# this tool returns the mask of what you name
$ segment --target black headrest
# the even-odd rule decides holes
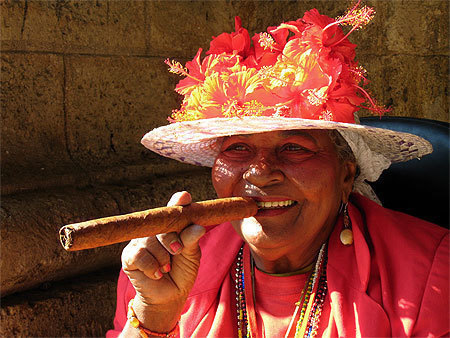
[[[428,140],[433,145],[433,153],[425,156],[421,159],[417,159],[401,163],[395,163],[389,168],[383,172],[378,181],[371,184],[380,199],[385,207],[403,212],[426,220],[447,228],[449,224],[449,123],[418,118],[396,117],[366,117],[361,119],[361,124],[415,134]]]

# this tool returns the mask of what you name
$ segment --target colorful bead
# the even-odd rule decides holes
[[[143,327],[137,318],[133,308],[134,299],[131,299],[128,305],[127,318],[131,326],[135,328],[139,329],[140,336],[143,338],[148,338],[149,334],[150,335],[158,337],[173,338],[179,335],[179,322],[178,322],[173,330],[167,333],[163,333],[155,332],[149,330]]]
[[[139,332],[141,337],[144,338],[148,338],[147,332],[146,334],[143,330],[139,330],[141,331]]]
[[[353,235],[352,230],[348,229],[343,229],[340,234],[340,239],[342,243],[342,244],[347,245],[351,245],[353,242]]]
[[[340,235],[340,239],[343,245],[349,245],[353,244],[353,237],[352,226],[350,218],[348,212],[348,203],[345,203],[343,207],[343,224],[344,228],[341,232]]]
[[[129,324],[135,328],[138,328],[140,324],[139,320],[138,319],[134,317],[135,318],[130,318],[129,322],[131,323]]]
[[[310,276],[306,285],[300,296],[300,300],[295,304],[297,308],[294,313],[294,317],[301,304],[300,316],[296,326],[295,337],[300,337],[300,330],[309,305],[312,292],[316,289],[315,295],[307,321],[304,337],[316,337],[324,302],[327,292],[326,265],[327,265],[326,248],[326,244],[323,244],[320,251],[313,271]],[[238,253],[236,267],[236,275],[235,286],[237,295],[236,300],[238,331],[238,337],[241,338],[244,336],[244,328],[246,331],[246,337],[250,338],[250,330],[247,318],[245,298],[244,271],[242,266],[243,258],[243,246]]]

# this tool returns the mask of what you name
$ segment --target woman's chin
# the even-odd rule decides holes
[[[267,226],[267,229],[259,222],[254,217],[250,217],[243,220],[239,222],[239,224],[234,225],[236,229],[243,239],[252,246],[262,249],[265,248],[271,248],[275,247],[279,244],[280,240],[280,234],[275,234],[275,229],[269,229]]]

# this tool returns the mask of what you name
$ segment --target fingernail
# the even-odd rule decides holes
[[[171,268],[171,266],[169,262],[168,264],[167,264],[162,267],[162,271],[166,273],[170,272]]]
[[[177,241],[174,242],[169,245],[173,253],[177,253],[182,247],[180,243]]]
[[[160,279],[163,275],[159,269],[154,273],[154,275],[156,279]]]

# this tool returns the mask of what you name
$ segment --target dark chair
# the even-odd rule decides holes
[[[415,159],[407,162],[393,163],[390,168],[384,171],[377,182],[370,183],[385,207],[406,213],[448,228],[449,224],[449,123],[425,119],[401,117],[366,117],[361,119],[361,124],[415,134],[428,140],[433,146],[433,152],[419,160]]]

